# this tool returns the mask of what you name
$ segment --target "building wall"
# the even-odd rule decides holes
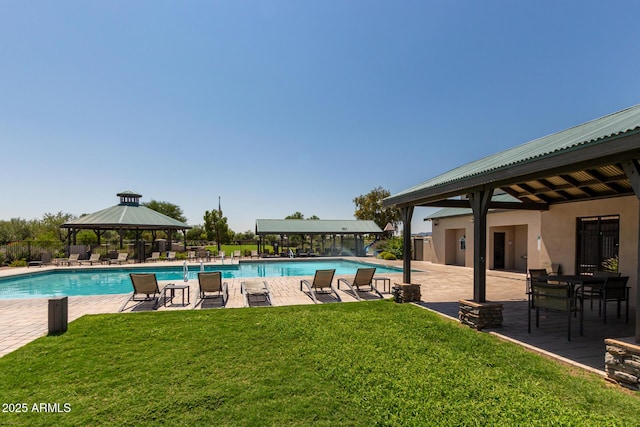
[[[540,261],[538,252],[532,250],[536,248],[537,238],[540,233],[540,212],[534,211],[502,211],[490,213],[488,217],[487,255],[488,267],[493,269],[494,261],[493,256],[494,232],[505,232],[506,236],[505,268],[524,272],[529,268],[536,268]],[[443,264],[463,265],[469,267],[473,267],[473,245],[474,241],[472,215],[461,216],[437,219],[438,225],[432,222],[432,233],[434,258],[432,262]],[[459,252],[459,239],[463,234],[466,238],[466,249],[462,256]]]
[[[493,255],[493,237],[495,232],[504,232],[506,237],[505,260],[505,268],[520,271],[526,271],[532,268],[543,268],[553,272],[553,265],[560,264],[564,274],[576,274],[576,230],[577,218],[595,216],[620,215],[620,234],[619,261],[621,274],[630,278],[632,306],[637,288],[637,265],[639,261],[638,244],[640,213],[640,203],[635,195],[608,199],[552,205],[548,211],[507,211],[491,212],[488,216],[487,255],[487,267],[492,268],[494,264]],[[456,252],[457,238],[462,234],[466,235],[466,250],[463,258],[465,266],[473,267],[473,230],[472,215],[444,218],[439,218],[436,224],[432,223],[433,263],[451,264],[460,260]]]
[[[602,200],[570,203],[551,206],[542,216],[542,247],[541,252],[545,253],[541,267],[550,269],[551,262],[561,264],[563,273],[576,274],[576,222],[578,217],[616,215],[620,216],[619,270],[623,276],[629,276],[629,284],[631,288],[631,301],[635,301],[635,294],[637,287],[637,264],[639,260],[638,248],[639,224],[639,202],[637,196],[630,196]]]

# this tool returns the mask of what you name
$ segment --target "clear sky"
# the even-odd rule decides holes
[[[531,140],[640,103],[640,1],[531,1],[457,0],[383,1],[368,0],[210,1],[60,1],[0,0],[0,220],[41,218],[45,212],[91,213],[116,204],[119,191],[130,190],[143,194],[142,202],[154,199],[180,205],[190,225],[201,224],[204,211],[217,208],[219,195],[231,228],[238,232],[254,229],[256,218],[282,218],[297,211],[325,219],[353,219],[354,198],[380,185],[394,194],[460,165]],[[415,209],[413,232],[430,229],[422,219],[432,211]]]

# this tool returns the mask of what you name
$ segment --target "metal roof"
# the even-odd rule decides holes
[[[128,191],[117,194],[121,197],[121,203],[94,213],[72,220],[62,225],[61,228],[94,229],[138,229],[151,230],[158,229],[162,230],[171,229],[189,229],[193,227],[174,219],[161,213],[139,204],[138,200],[141,196],[136,193]]]
[[[256,234],[371,234],[382,233],[381,229],[374,221],[368,220],[311,220],[289,219],[256,219]]]
[[[424,218],[425,221],[433,219],[442,218],[461,216],[472,215],[473,213],[471,208],[443,208],[431,214]],[[494,194],[491,201],[500,202],[511,202],[518,203],[519,200],[506,193]],[[496,210],[490,210],[491,212]]]
[[[620,164],[624,160],[640,159],[640,104],[626,109],[529,142],[456,168],[384,199],[384,205],[426,205],[430,202],[466,193],[471,189],[486,186],[503,189],[522,201],[547,204],[591,198],[633,194],[632,188]]]

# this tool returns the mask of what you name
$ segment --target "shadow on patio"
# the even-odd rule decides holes
[[[586,305],[584,315],[584,336],[579,336],[579,318],[572,319],[572,334],[571,341],[567,341],[567,329],[566,314],[540,311],[540,326],[536,329],[535,322],[535,311],[531,312],[532,325],[530,335],[528,331],[527,301],[491,301],[503,304],[503,326],[499,328],[485,329],[484,332],[492,332],[537,348],[604,373],[605,357],[605,347],[604,340],[608,338],[621,338],[634,336],[635,311],[630,307],[629,322],[625,324],[624,315],[624,309],[620,320],[615,316],[615,308],[608,312],[606,325],[598,314],[597,306],[592,310]],[[428,302],[422,301],[417,304],[453,318],[458,319],[458,302]]]

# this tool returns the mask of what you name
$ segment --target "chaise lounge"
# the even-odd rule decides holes
[[[153,302],[152,309],[156,310],[160,302],[161,292],[156,277],[155,273],[130,273],[130,277],[134,291],[120,309],[119,312],[124,311],[130,301],[138,302],[136,307],[145,302]]]
[[[350,282],[346,279],[342,278],[338,279],[338,290],[340,287],[340,283],[344,283],[352,292],[357,300],[363,300],[359,294],[361,292],[374,292],[379,298],[383,298],[382,294],[377,289],[373,282],[373,278],[376,268],[373,268],[359,268],[356,273],[353,282]]]
[[[317,294],[323,294],[328,295],[335,294],[336,300],[341,301],[341,299],[332,283],[335,273],[335,269],[329,269],[325,270],[316,270],[312,283],[310,283],[304,279],[300,281],[300,290],[303,291],[303,284],[307,287],[309,296],[310,296],[316,305],[318,303]]]
[[[221,277],[221,272],[199,272],[198,277],[199,289],[193,309],[195,309],[200,303],[201,307],[206,299],[215,298],[221,298],[221,307],[225,306],[228,299],[228,286],[227,282],[222,282]]]

